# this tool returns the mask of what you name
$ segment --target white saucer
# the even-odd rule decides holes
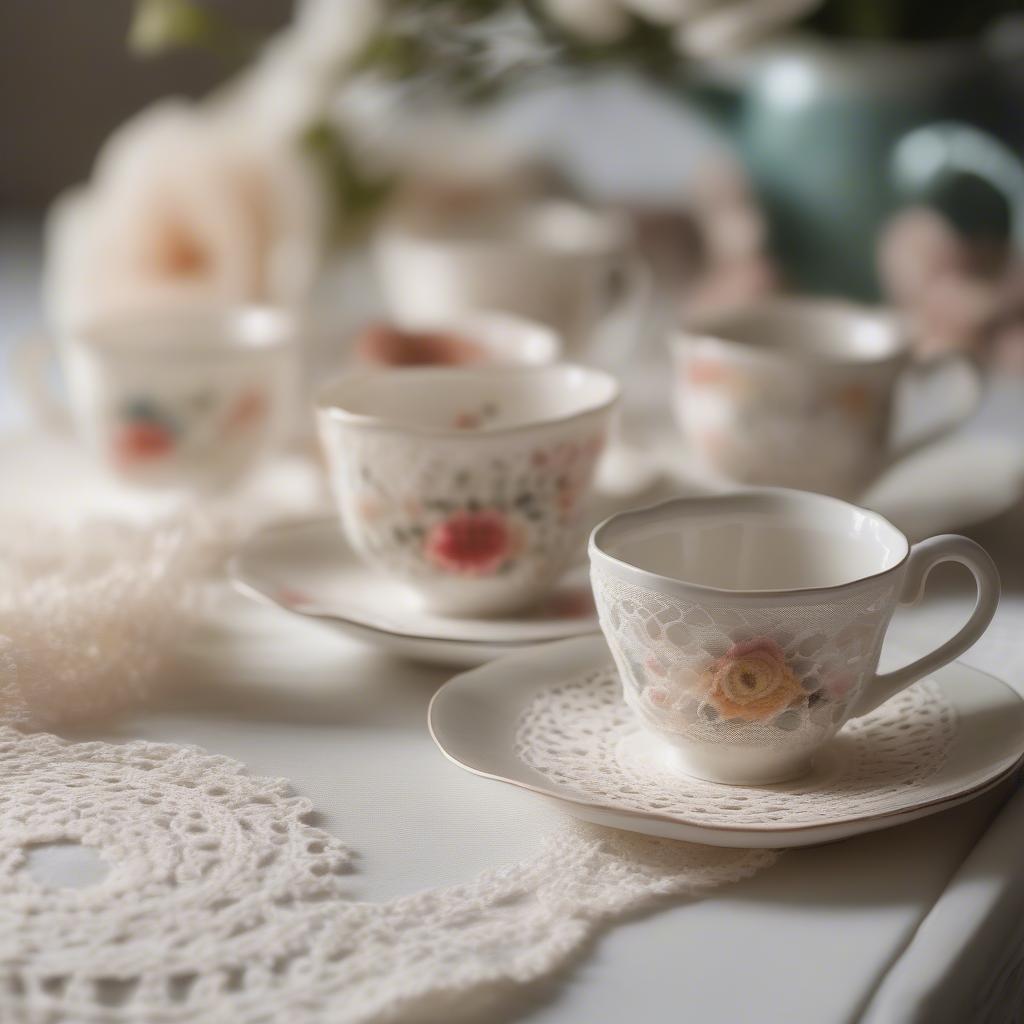
[[[939,533],[952,532],[989,520],[1013,507],[1024,495],[1024,446],[1002,438],[965,434],[941,440],[897,462],[853,501],[883,514],[914,542]],[[688,493],[715,493],[733,489],[737,486],[700,468],[685,450],[678,432],[673,442],[659,442],[655,457],[676,485]]]
[[[236,588],[254,598],[322,622],[378,646],[417,660],[460,666],[478,665],[530,645],[598,632],[598,626],[585,566],[570,571],[539,608],[514,616],[472,619],[446,617],[426,612],[400,583],[381,576],[361,561],[349,547],[334,519],[267,528],[248,540],[232,560],[228,572]]]
[[[473,773],[539,793],[581,819],[616,828],[711,845],[747,848],[785,848],[829,842],[898,825],[957,805],[997,785],[1017,770],[1024,755],[1024,700],[1005,683],[960,663],[949,665],[862,720],[847,726],[825,751],[812,773],[793,783],[757,788],[718,785],[671,773],[661,758],[660,743],[641,731],[619,697],[617,679],[603,637],[585,637],[520,652],[451,679],[434,696],[428,714],[430,733],[446,757]],[[537,725],[538,706],[547,717]]]

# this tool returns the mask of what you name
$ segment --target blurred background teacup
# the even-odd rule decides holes
[[[908,340],[897,317],[841,301],[794,299],[765,300],[742,309],[711,315],[675,333],[671,340],[674,363],[673,408],[692,456],[705,470],[739,483],[800,488],[841,496],[855,496],[893,462],[947,434],[972,414],[981,396],[981,379],[972,362],[955,353],[923,363],[912,362]],[[929,392],[931,406],[943,412],[906,438],[911,384]]]
[[[535,368],[422,368],[352,371],[326,386],[317,402],[320,431],[343,529],[354,548],[368,563],[406,583],[432,611],[455,615],[483,615],[521,609],[543,595],[578,555],[596,463],[604,446],[619,388],[615,379],[604,371],[568,364]]]
[[[291,425],[298,378],[299,328],[292,314],[279,309],[253,306],[212,309],[181,309],[117,314],[66,331],[58,342],[58,353],[66,385],[72,425],[99,462],[123,481],[135,485],[205,491],[225,488],[237,481],[283,441]],[[26,384],[39,416],[53,425],[69,420],[68,411],[38,377],[42,364],[37,363]]]
[[[382,226],[375,247],[375,263],[385,300],[398,319],[409,322],[446,322],[477,310],[503,310],[548,324],[562,335],[570,359],[612,354],[630,343],[630,324],[641,321],[649,290],[648,274],[634,252],[629,221],[610,211],[599,211],[564,200],[537,200],[439,216],[428,211],[408,212]],[[621,328],[616,336],[608,333],[612,321]]]
[[[882,516],[831,497],[781,489],[758,489],[729,495],[678,499],[611,517],[593,531],[590,542],[591,575],[601,626],[620,673],[625,700],[680,770],[698,777],[729,784],[763,785],[799,776],[847,720],[868,713],[907,686],[958,657],[982,635],[996,611],[1000,587],[997,569],[984,550],[968,538],[946,534],[914,544]],[[897,604],[917,603],[930,570],[945,560],[966,565],[975,577],[978,598],[967,624],[952,638],[903,668],[876,674],[883,640]]]
[[[369,366],[392,367],[405,366],[514,365],[546,365],[556,362],[561,355],[562,345],[557,333],[546,325],[509,314],[477,312],[442,321],[411,321],[397,322],[379,321],[368,325],[356,336],[352,354],[356,362]]]

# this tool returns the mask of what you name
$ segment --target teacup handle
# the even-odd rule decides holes
[[[1004,197],[1010,211],[1011,219],[1010,229],[1012,241],[1017,249],[1024,249],[1024,165],[1012,149],[990,134],[966,123],[946,121],[916,127],[901,138],[892,152],[890,167],[891,176],[903,197],[911,201],[927,200],[940,185],[959,176],[978,178]]]
[[[992,559],[982,547],[966,537],[948,534],[930,538],[912,546],[899,601],[903,605],[914,605],[921,599],[929,573],[939,562],[952,561],[965,565],[974,575],[977,591],[975,606],[966,624],[951,638],[931,652],[903,667],[886,673],[877,673],[865,686],[857,703],[852,717],[858,717],[871,711],[914,682],[955,659],[974,644],[984,632],[993,618],[1000,595],[1000,581],[998,571]]]
[[[68,433],[71,429],[72,423],[68,407],[55,392],[48,377],[56,362],[55,346],[47,338],[36,336],[23,339],[15,347],[11,355],[11,364],[12,375],[17,388],[27,401],[37,422],[42,426],[56,433]]]
[[[961,405],[938,423],[900,444],[892,446],[888,454],[887,465],[901,460],[952,432],[973,416],[982,400],[984,387],[983,378],[979,369],[970,359],[959,353],[948,353],[923,362],[911,363],[906,373],[922,381],[957,374],[970,380],[970,394]]]

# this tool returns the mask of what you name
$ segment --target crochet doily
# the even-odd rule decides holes
[[[144,742],[70,744],[48,734],[26,735],[5,726],[0,729],[0,961],[0,1015],[5,1021],[36,1022],[322,1022],[328,1024],[408,1017],[443,1021],[470,1005],[478,1013],[512,984],[528,982],[562,965],[602,923],[668,896],[691,895],[749,875],[772,862],[771,852],[720,850],[575,825],[553,835],[534,857],[485,872],[468,883],[374,905],[345,898],[349,852],[336,839],[304,822],[310,803],[290,794],[284,781],[249,777],[239,763],[190,748]],[[74,888],[41,882],[32,869],[32,849],[58,843],[80,844],[95,851],[108,871],[95,884]]]
[[[815,771],[803,779],[766,788],[728,786],[681,776],[651,755],[650,745],[642,742],[638,719],[623,701],[619,676],[610,665],[541,692],[524,712],[517,727],[516,751],[519,758],[553,783],[588,800],[644,812],[673,816],[704,826],[758,826],[772,821],[789,826],[813,825],[837,817],[851,818],[901,808],[909,788],[922,785],[941,769],[956,733],[956,714],[934,682],[920,682],[897,695],[869,715],[849,722],[827,749]]]

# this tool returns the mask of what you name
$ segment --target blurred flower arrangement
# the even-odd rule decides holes
[[[96,160],[92,181],[56,203],[48,224],[46,298],[51,317],[59,326],[146,304],[221,301],[299,302],[310,292],[331,232],[353,232],[395,192],[397,182],[429,173],[431,165],[456,152],[458,162],[472,163],[473,133],[449,115],[449,102],[476,103],[566,70],[632,63],[655,73],[675,73],[686,55],[702,55],[731,46],[807,11],[817,0],[736,0],[695,4],[682,0],[364,0],[299,0],[291,24],[268,40],[261,40],[208,7],[188,0],[140,0],[128,38],[135,51],[151,56],[176,47],[208,47],[234,70],[224,85],[201,103],[168,101],[143,111],[112,135]]]
[[[188,0],[139,0],[128,39],[137,53],[155,55],[177,47],[206,47],[224,60],[230,73],[224,85],[200,103],[169,101],[142,112],[115,133],[101,151],[90,183],[54,206],[48,233],[47,299],[54,320],[62,324],[138,304],[219,300],[299,303],[309,294],[330,242],[358,230],[408,182],[430,178],[431,168],[473,165],[474,126],[451,111],[564,76],[611,67],[628,67],[676,86],[697,61],[724,56],[781,28],[797,24],[831,36],[885,38],[949,37],[978,32],[996,16],[1019,8],[1019,0],[937,5],[921,0],[423,0],[299,0],[290,24],[266,40],[224,19],[214,7]],[[883,239],[880,266],[889,291],[923,322],[939,321],[934,344],[963,346],[1010,323],[1014,337],[1019,275],[1004,253],[1000,261],[973,259],[938,219],[907,215]],[[689,234],[698,240],[704,271],[689,297],[697,305],[742,301],[779,285],[755,191],[738,168],[717,168],[698,182]],[[925,264],[943,271],[930,290],[907,285],[926,247]],[[926,290],[936,299],[921,305]]]

